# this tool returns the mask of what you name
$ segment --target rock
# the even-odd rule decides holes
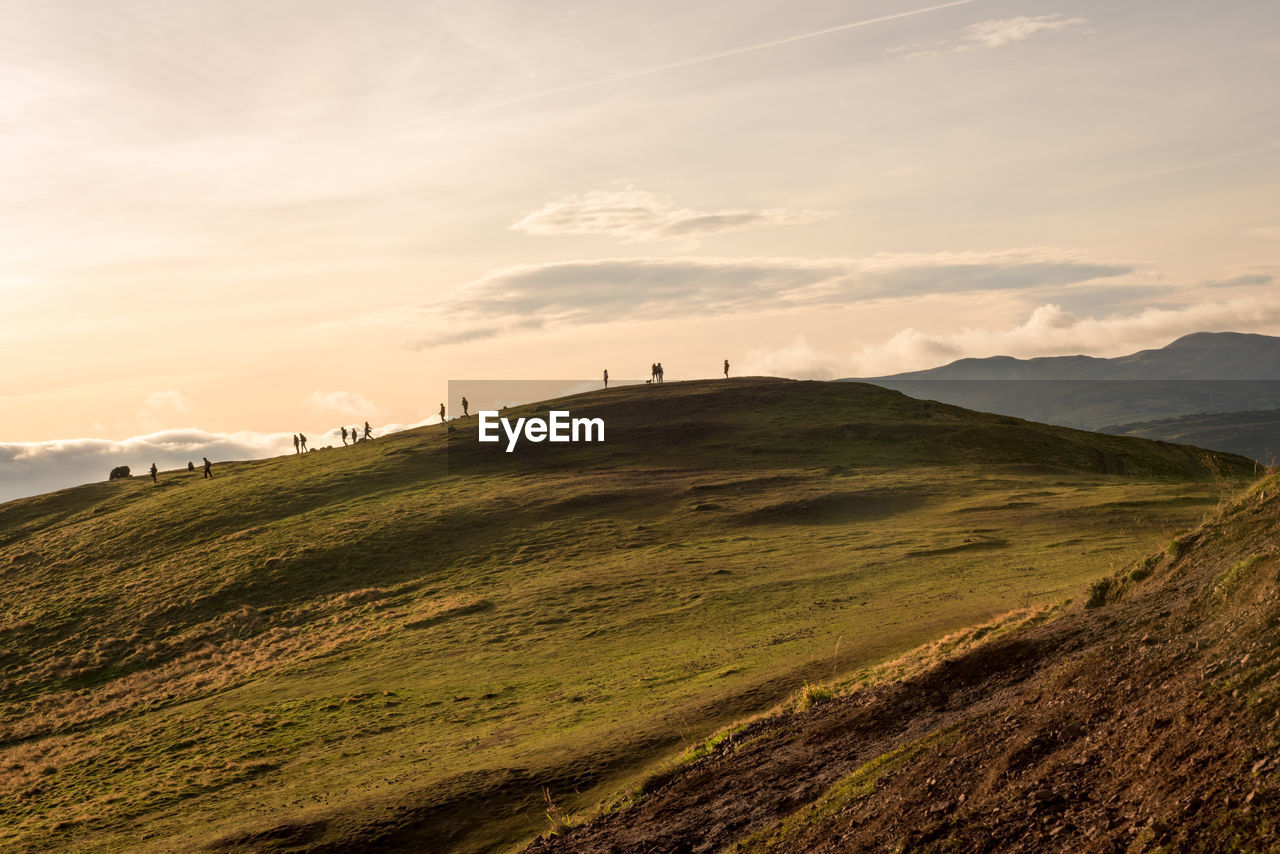
[[[114,468],[110,471],[109,480],[113,480],[131,477],[131,471],[129,466],[119,466]]]

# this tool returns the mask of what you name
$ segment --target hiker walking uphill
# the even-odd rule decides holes
[[[307,452],[307,439],[304,434],[299,433],[298,436],[301,448],[301,452]]]
[[[204,468],[203,479],[208,479],[213,477],[211,470],[211,463],[207,457],[203,458]]]
[[[370,425],[367,420],[364,425],[364,430],[363,441],[368,441],[372,439],[372,431]]]
[[[341,429],[341,439],[344,446],[348,444],[347,442],[348,432],[344,425]]]
[[[295,433],[293,436],[293,442],[295,449],[295,454],[300,453],[300,445],[298,436]]]
[[[158,483],[157,476],[158,469],[155,463],[153,462],[150,467],[150,476],[154,483]]]
[[[444,403],[440,403],[439,416],[442,423],[446,420],[446,408]]]

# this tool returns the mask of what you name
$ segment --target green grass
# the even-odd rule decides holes
[[[1155,548],[1218,503],[1213,479],[1193,450],[973,414],[867,386],[748,380],[624,388],[571,400],[574,414],[604,414],[609,432],[605,446],[530,445],[509,456],[474,443],[474,422],[412,431],[358,446],[251,463],[218,464],[212,482],[185,472],[85,486],[0,507],[0,849],[168,852],[260,832],[259,849],[383,838],[390,847],[427,839],[456,850],[494,850],[547,830],[549,802],[563,815],[586,810],[732,721],[782,702],[808,682],[867,672],[906,650],[1014,608],[1059,601]]]

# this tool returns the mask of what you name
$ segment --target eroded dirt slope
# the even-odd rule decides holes
[[[1170,543],[1165,552],[1118,572],[1099,607],[1074,606],[1058,619],[1002,637],[913,678],[830,700],[803,712],[758,720],[720,743],[709,756],[686,766],[630,807],[534,844],[531,852],[888,851],[1280,851],[1280,654],[1280,480],[1273,476],[1212,521]]]

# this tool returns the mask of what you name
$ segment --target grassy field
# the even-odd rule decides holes
[[[320,849],[360,841],[416,850],[488,851],[516,845],[548,828],[544,788],[567,813],[628,785],[726,722],[774,704],[805,683],[868,666],[938,636],[1014,608],[1077,597],[1088,582],[1163,544],[1213,508],[1249,465],[1177,446],[1055,428],[919,401],[873,386],[746,379],[623,388],[566,399],[564,409],[606,418],[605,445],[524,445],[513,455],[475,442],[474,420],[410,431],[360,445],[250,463],[218,464],[212,482],[186,472],[81,487],[0,505],[0,847],[15,850],[123,851]]]

